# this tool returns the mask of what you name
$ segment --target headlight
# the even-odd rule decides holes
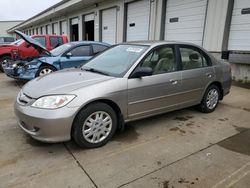
[[[17,67],[17,64],[13,64],[12,67],[15,68]]]
[[[50,96],[45,96],[38,99],[30,106],[37,108],[54,109],[62,107],[66,105],[76,97],[75,95],[54,95]]]

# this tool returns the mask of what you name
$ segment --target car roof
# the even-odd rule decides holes
[[[192,43],[186,42],[174,41],[156,40],[146,40],[142,41],[134,41],[122,43],[120,44],[127,44],[136,45],[140,45],[153,46],[151,47],[155,46],[167,44],[177,44],[190,45],[199,47],[201,47],[197,45]]]
[[[67,38],[67,36],[66,35],[62,35],[48,34],[34,34],[36,35],[31,35],[31,37],[47,37],[45,36],[50,37],[54,37],[52,36],[56,37],[60,37]]]
[[[93,41],[74,41],[72,42],[68,42],[71,44],[75,45],[90,44],[98,44],[108,46],[112,46],[110,44],[101,42]]]

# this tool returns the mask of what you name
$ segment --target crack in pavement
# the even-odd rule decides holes
[[[117,187],[119,188],[123,187],[138,180],[143,178],[149,175],[159,171],[174,164],[178,163],[178,162],[183,160],[198,153],[203,151],[209,148],[218,144],[219,143],[231,138],[235,136],[243,133],[249,130],[245,130],[243,131],[242,131],[236,134],[232,135],[231,136],[219,141],[199,150],[184,157],[172,162],[161,167],[145,174],[141,176],[119,186]]]
[[[69,148],[64,142],[63,144],[64,146],[68,152],[73,158],[78,165],[88,177],[95,187],[95,188],[99,188],[98,187],[97,185],[91,177],[84,168],[74,155]]]

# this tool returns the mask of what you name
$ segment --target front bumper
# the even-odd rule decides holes
[[[5,65],[4,64],[3,69],[6,75],[12,78],[19,80],[31,80],[35,78],[36,73],[38,70],[38,68],[26,69],[23,67],[12,67],[12,65]]]
[[[15,104],[15,113],[18,120],[18,124],[27,134],[31,135],[34,139],[45,142],[58,142],[67,141],[71,139],[71,129],[75,115],[77,112],[78,108],[73,108],[63,107],[55,110],[41,109],[31,107],[22,105],[17,102]]]

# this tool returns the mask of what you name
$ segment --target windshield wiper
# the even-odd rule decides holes
[[[95,73],[98,73],[103,75],[110,76],[109,74],[93,68],[81,68],[82,70]]]

